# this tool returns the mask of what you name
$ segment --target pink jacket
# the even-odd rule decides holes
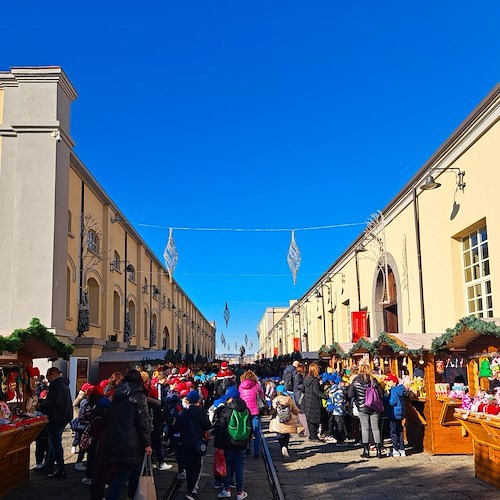
[[[240,384],[238,389],[240,393],[240,397],[244,400],[248,407],[252,416],[259,415],[259,411],[257,403],[257,395],[258,391],[263,397],[264,394],[258,382],[253,381],[249,380],[245,380]]]

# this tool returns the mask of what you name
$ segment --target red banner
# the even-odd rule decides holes
[[[361,338],[367,337],[367,313],[368,312],[364,311],[351,312],[352,339],[352,342],[355,343]]]
[[[274,351],[272,352],[274,352],[274,356],[278,356],[278,347],[274,347]]]
[[[294,338],[293,341],[293,350],[299,352],[301,351],[300,340],[300,338]]]

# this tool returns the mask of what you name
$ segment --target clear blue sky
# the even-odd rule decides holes
[[[72,112],[72,133],[79,156],[160,258],[167,240],[167,231],[138,227],[140,223],[167,226],[246,228],[302,227],[366,221],[369,214],[384,207],[416,171],[500,79],[500,1],[419,1],[279,1],[99,2],[89,0],[78,5],[34,2],[5,2],[2,6],[2,43],[0,69],[23,65],[61,65],[80,94]],[[215,319],[234,351],[234,343],[242,344],[246,332],[256,347],[256,326],[266,306],[282,306],[301,296],[362,230],[361,226],[296,234],[303,261],[295,287],[285,262],[290,236],[286,233],[235,233],[175,232],[179,261],[175,277],[209,320]],[[222,314],[227,300],[232,315],[228,330],[224,327]]]

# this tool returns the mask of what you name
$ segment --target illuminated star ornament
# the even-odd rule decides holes
[[[170,228],[168,241],[163,254],[165,265],[169,274],[170,283],[172,283],[173,274],[178,260],[178,253],[174,242],[173,235],[173,230],[174,229]]]
[[[293,284],[296,285],[296,279],[298,271],[300,267],[301,259],[301,255],[298,247],[295,241],[294,230],[291,230],[291,240],[287,256],[287,260],[293,279]]]
[[[230,318],[230,310],[229,312],[227,301],[225,307],[225,308],[223,316],[226,324],[226,328],[228,327],[228,323]]]

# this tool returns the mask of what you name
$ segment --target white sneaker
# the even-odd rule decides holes
[[[171,469],[173,466],[174,465],[168,464],[167,464],[164,462],[158,466],[158,470],[162,471]]]
[[[86,478],[86,477],[82,479],[82,483],[86,485],[92,485],[92,479],[90,478]]]
[[[186,472],[184,471],[177,473],[177,479],[180,480],[186,480]]]
[[[337,443],[337,441],[334,437],[330,436],[327,436],[324,441],[326,442],[324,443]]]
[[[399,453],[401,457],[406,456],[406,454],[405,450],[399,450]]]
[[[77,448],[76,446],[72,446],[71,449],[71,454],[76,454],[77,452]]]
[[[236,500],[242,500],[248,497],[248,496],[247,492],[243,491],[236,495]]]
[[[392,452],[392,456],[394,457],[398,457],[401,456],[399,451],[394,449]]]
[[[79,471],[86,471],[87,469],[87,467],[81,462],[77,462],[75,465],[75,469]]]
[[[281,450],[282,455],[285,457],[289,458],[289,454],[288,449],[287,447],[283,446]]]
[[[231,491],[229,490],[223,489],[217,496],[217,498],[230,498],[231,496]]]

